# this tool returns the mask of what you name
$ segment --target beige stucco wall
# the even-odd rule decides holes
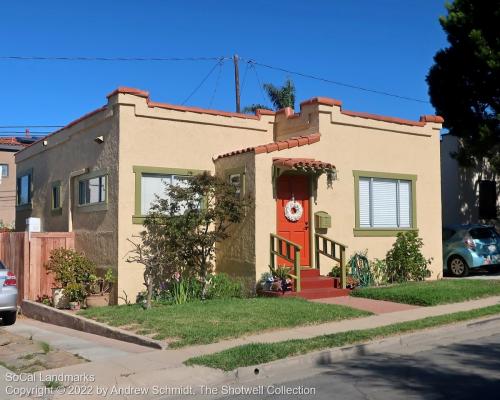
[[[2,222],[4,226],[8,226],[14,225],[15,221],[16,188],[16,168],[14,156],[15,152],[14,151],[0,150],[0,164],[8,164],[9,173],[7,177],[1,177],[0,190],[0,222]]]
[[[120,192],[120,204],[118,214],[118,255],[119,281],[118,290],[120,294],[127,293],[129,299],[134,300],[137,293],[144,289],[143,283],[142,266],[127,262],[132,247],[128,239],[136,240],[143,226],[131,223],[135,205],[135,176],[132,166],[140,166],[189,169],[215,171],[212,157],[237,149],[272,141],[272,116],[264,116],[260,119],[240,118],[148,107],[144,98],[127,94],[119,94],[110,99],[113,104],[120,104],[120,168],[119,172]]]
[[[451,157],[450,153],[458,151],[458,138],[450,135],[445,135],[441,141],[441,162],[442,184],[442,203],[443,225],[479,223],[484,223],[493,224],[500,228],[500,220],[483,220],[479,218],[479,181],[484,180],[491,180],[496,181],[498,191],[500,187],[500,176],[495,175],[486,162],[476,168],[464,168],[459,166],[457,160]],[[500,212],[500,193],[497,199],[497,208]]]
[[[69,198],[70,184],[72,192],[72,229],[75,233],[75,245],[77,249],[84,252],[102,268],[117,266],[117,259],[118,167],[118,120],[112,109],[106,109],[46,139],[46,147],[41,141],[16,154],[18,175],[31,168],[33,172],[32,208],[24,210],[18,210],[16,214],[16,230],[24,230],[26,217],[41,217],[42,231],[67,231],[71,229],[69,222],[70,215]],[[85,207],[79,207],[76,193],[77,177],[70,179],[71,174],[85,169],[90,172],[101,171],[108,173],[108,202],[106,210],[95,211]],[[61,191],[62,209],[59,214],[51,211],[51,196],[52,182],[61,181]],[[104,136],[104,142],[100,145],[93,140],[98,136]]]
[[[348,246],[347,256],[358,250],[369,249],[369,258],[383,258],[394,242],[395,237],[355,237],[352,230],[355,226],[354,170],[408,174],[417,175],[416,191],[417,211],[417,223],[420,235],[424,240],[424,253],[426,257],[432,257],[432,278],[442,277],[441,213],[439,133],[440,124],[428,123],[424,127],[410,126],[343,115],[338,107],[319,106],[321,140],[315,144],[269,153],[255,155],[256,163],[256,277],[267,270],[268,258],[269,234],[276,231],[275,201],[273,197],[273,190],[271,169],[273,157],[287,157],[312,158],[334,164],[338,172],[338,180],[333,182],[333,187],[328,190],[325,175],[319,178],[316,204],[312,204],[312,213],[319,210],[328,212],[332,217],[332,227],[327,231],[327,236]],[[321,271],[324,275],[329,271],[334,262],[322,258]]]

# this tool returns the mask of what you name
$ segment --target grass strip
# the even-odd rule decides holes
[[[357,289],[351,292],[351,296],[360,297],[378,300],[383,300],[422,306],[432,306],[442,304],[454,303],[491,296],[500,295],[500,280],[445,279],[436,281],[411,282],[382,287],[373,287]]]
[[[317,324],[371,315],[371,313],[343,306],[315,303],[301,299],[291,298],[254,298],[250,299],[236,299],[214,300],[190,302],[182,305],[154,304],[152,309],[146,311],[139,305],[127,305],[93,308],[82,311],[78,314],[113,326],[123,326],[134,331],[154,335],[154,339],[171,341],[170,347],[180,347],[189,345],[213,343],[217,341],[270,330]]]
[[[429,317],[417,320],[393,324],[369,329],[348,331],[339,333],[319,336],[307,339],[296,339],[273,343],[257,343],[239,346],[215,353],[191,358],[185,361],[185,365],[200,365],[228,371],[241,367],[256,365],[324,349],[339,347],[381,338],[388,336],[416,331],[428,328],[440,326],[500,313],[500,304],[487,307],[437,316]]]

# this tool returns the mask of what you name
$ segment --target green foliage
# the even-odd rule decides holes
[[[296,90],[293,82],[291,79],[287,79],[281,87],[274,86],[273,84],[269,83],[264,84],[263,87],[270,100],[273,105],[275,110],[279,110],[288,107],[295,109],[295,96]],[[264,106],[261,104],[255,104],[245,107],[243,110],[244,113],[254,112],[258,109],[269,109],[269,107]]]
[[[101,294],[108,293],[112,290],[112,285],[116,282],[116,278],[112,268],[108,268],[105,273],[103,277],[100,277],[95,274],[89,275],[87,282],[86,288],[89,293],[94,294]]]
[[[281,266],[276,267],[278,268],[273,268],[270,264],[269,268],[271,273],[274,278],[277,278],[281,280],[284,280],[288,278],[295,279],[297,279],[296,275],[292,274],[291,271],[292,271],[291,267]]]
[[[255,113],[255,112],[260,109],[269,110],[271,109],[269,107],[262,104],[257,103],[249,106],[244,107],[242,111],[244,113]]]
[[[425,259],[421,251],[423,244],[423,240],[419,237],[416,231],[399,232],[396,241],[393,245],[392,249],[386,254],[387,274],[387,278],[388,282],[420,281],[430,276],[430,272],[427,267],[431,263],[431,259]]]
[[[242,221],[248,201],[237,197],[235,187],[222,179],[205,172],[188,178],[182,186],[166,186],[166,198],[157,198],[144,222],[144,230],[141,234],[141,243],[130,242],[135,246],[128,261],[141,263],[145,266],[144,275],[145,285],[148,292],[148,309],[154,292],[163,289],[162,285],[171,281],[176,274],[185,279],[195,279],[202,283],[201,298],[206,294],[205,288],[207,277],[212,271],[215,257],[215,244],[229,238],[229,227]]]
[[[90,276],[95,275],[96,269],[95,263],[90,260],[83,254],[71,249],[58,248],[51,251],[47,267],[47,270],[53,272],[55,275],[55,280],[64,288],[73,283],[83,283],[88,282]]]
[[[243,294],[243,287],[242,282],[238,280],[231,277],[224,273],[219,273],[210,277],[208,283],[206,297],[208,299],[221,299],[240,298],[244,297]]]
[[[199,299],[201,290],[201,285],[195,279],[191,278],[182,278],[178,280],[172,280],[170,288],[171,301],[175,304],[184,304],[195,299]]]
[[[72,282],[71,281],[64,289],[64,294],[69,297],[69,301],[74,302],[80,302],[84,300],[87,295],[87,293],[85,287],[82,283]]]
[[[494,172],[500,173],[500,128],[499,124],[500,104],[500,42],[498,34],[500,23],[500,5],[498,0],[490,1],[456,0],[451,4],[447,4],[448,15],[440,18],[441,25],[447,35],[449,47],[438,51],[434,58],[435,63],[430,70],[427,79],[431,101],[438,114],[444,117],[444,127],[448,128],[451,134],[461,139],[460,147],[455,156],[461,165],[466,166],[482,165],[485,160],[489,161]]]
[[[372,260],[369,262],[371,274],[373,279],[373,284],[378,285],[384,285],[388,283],[387,268],[387,264],[385,260],[375,258],[377,259]]]
[[[334,265],[328,275],[335,278],[340,278],[342,275],[342,271],[340,265],[336,264],[337,265]]]

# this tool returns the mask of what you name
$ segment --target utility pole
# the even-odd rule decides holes
[[[234,54],[233,59],[234,64],[235,84],[236,105],[236,112],[239,113],[241,112],[240,107],[240,93],[239,72],[239,66],[238,64],[239,58],[237,54]]]

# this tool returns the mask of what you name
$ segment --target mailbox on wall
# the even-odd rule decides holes
[[[317,211],[319,212],[315,212],[315,228],[318,229],[327,229],[331,227],[331,217],[327,212],[321,211]]]

